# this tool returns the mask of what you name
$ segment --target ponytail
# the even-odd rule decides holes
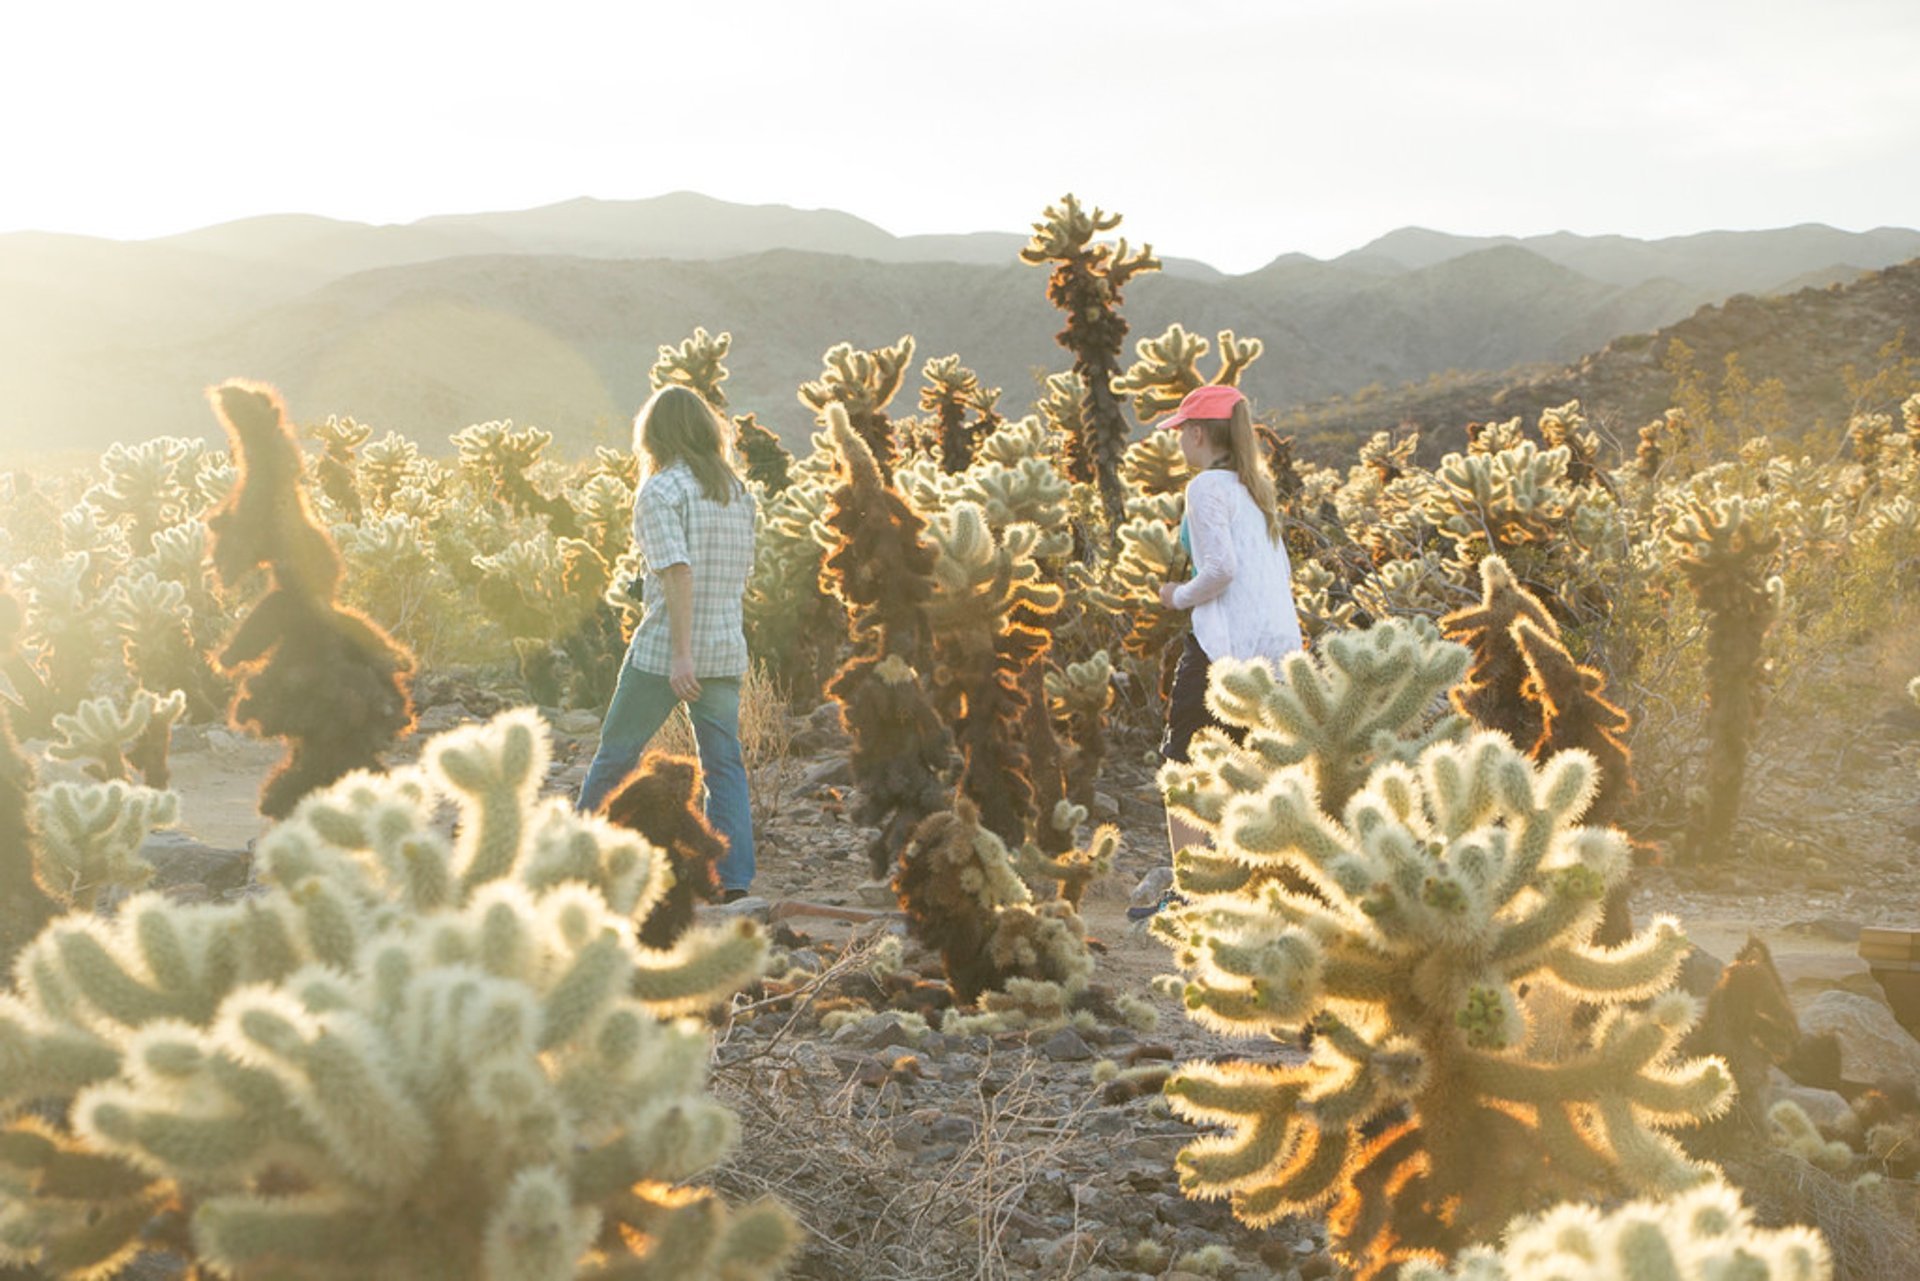
[[[1241,399],[1234,404],[1228,419],[1203,419],[1211,448],[1229,454],[1229,464],[1265,518],[1270,539],[1277,546],[1282,540],[1282,528],[1274,482],[1265,467],[1258,441],[1254,433],[1248,401]]]

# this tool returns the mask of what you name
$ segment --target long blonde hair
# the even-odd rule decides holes
[[[709,500],[725,505],[744,490],[744,484],[733,466],[730,442],[718,414],[698,393],[682,385],[669,384],[658,389],[635,415],[633,449],[643,463],[643,479],[659,473],[677,462],[686,462]]]
[[[1227,453],[1230,466],[1265,517],[1271,542],[1278,545],[1283,537],[1274,483],[1264,467],[1261,451],[1254,433],[1248,401],[1241,399],[1235,403],[1227,419],[1193,419],[1203,428],[1208,448],[1215,453]]]

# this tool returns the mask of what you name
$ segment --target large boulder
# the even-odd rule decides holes
[[[1809,1034],[1832,1032],[1840,1041],[1843,1079],[1858,1085],[1907,1084],[1920,1081],[1920,1041],[1904,1029],[1886,1006],[1874,998],[1847,991],[1829,990],[1814,997],[1798,1011],[1802,1030]]]

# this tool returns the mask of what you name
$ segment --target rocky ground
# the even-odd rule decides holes
[[[1258,1232],[1235,1223],[1223,1204],[1188,1201],[1179,1192],[1172,1161],[1196,1130],[1168,1115],[1152,1068],[1211,1056],[1288,1053],[1216,1037],[1192,1025],[1150,981],[1168,968],[1165,949],[1124,914],[1135,884],[1166,857],[1148,737],[1122,733],[1103,777],[1097,817],[1123,830],[1117,873],[1092,886],[1083,909],[1105,988],[1151,998],[1159,1018],[1152,1031],[1105,1025],[1037,1034],[945,1035],[901,1014],[860,1015],[885,1001],[876,975],[893,963],[937,976],[937,962],[906,941],[902,921],[862,892],[866,830],[853,825],[841,734],[830,709],[763,729],[755,782],[761,870],[745,910],[768,921],[785,981],[743,993],[715,1022],[714,1087],[740,1115],[742,1142],[714,1179],[732,1200],[774,1194],[793,1209],[806,1238],[794,1275],[805,1278],[1160,1277],[1309,1278],[1339,1275],[1318,1221],[1287,1220]],[[1845,817],[1844,839],[1810,858],[1800,838],[1753,841],[1750,856],[1713,875],[1651,867],[1638,875],[1635,916],[1678,915],[1710,960],[1730,957],[1752,932],[1768,941],[1803,1019],[1825,1019],[1883,1071],[1920,1079],[1920,1045],[1893,1023],[1877,985],[1854,949],[1862,925],[1920,925],[1920,795],[1913,749],[1896,744],[1880,752],[1870,794],[1801,798]],[[155,838],[176,892],[187,898],[231,893],[244,879],[244,847],[261,830],[253,793],[278,750],[218,729],[188,728],[176,734],[174,786],[184,795],[182,831]],[[576,787],[595,743],[595,716],[558,713],[550,789],[563,794]],[[454,692],[426,709],[402,759],[428,735],[494,711],[486,697]],[[1754,810],[1764,826],[1795,800],[1774,789]]]

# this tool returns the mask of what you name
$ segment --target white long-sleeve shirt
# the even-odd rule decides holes
[[[1186,521],[1195,576],[1172,592],[1174,607],[1192,610],[1192,631],[1209,660],[1265,658],[1276,665],[1288,654],[1303,647],[1291,587],[1290,563],[1283,545],[1270,538],[1265,517],[1234,471],[1215,468],[1198,474],[1186,487]]]

